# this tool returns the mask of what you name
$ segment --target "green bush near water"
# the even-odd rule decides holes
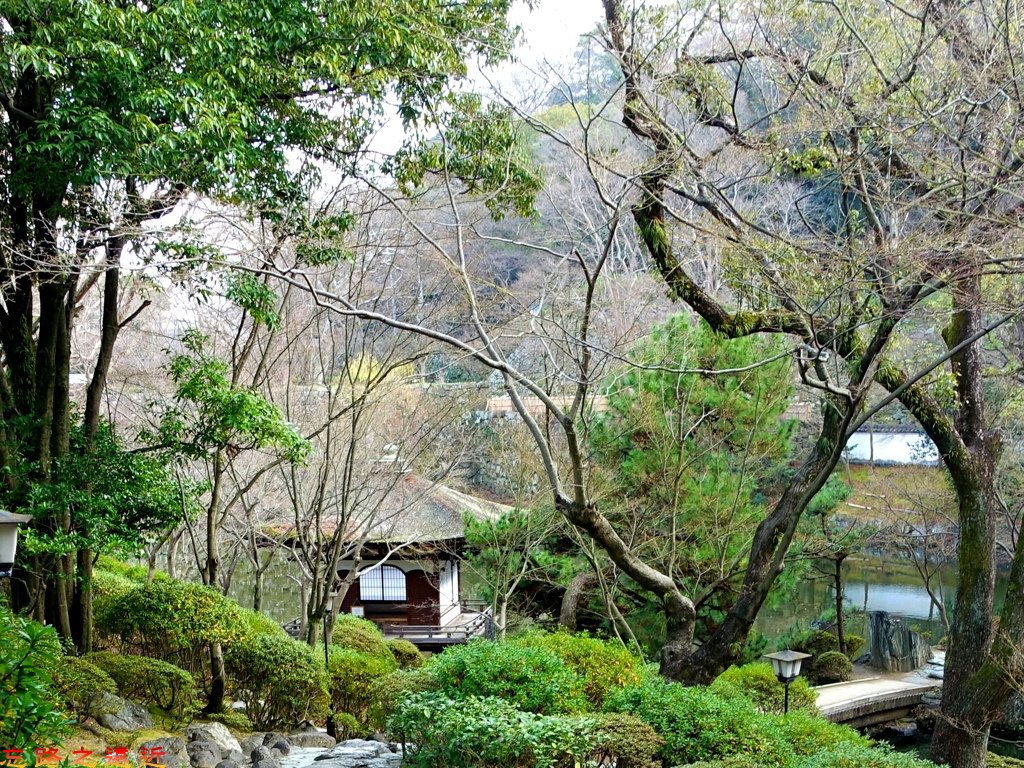
[[[810,672],[812,677],[817,684],[829,684],[847,681],[851,679],[853,670],[852,663],[846,655],[838,651],[830,651],[820,655],[813,660]]]

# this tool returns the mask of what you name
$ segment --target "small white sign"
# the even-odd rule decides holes
[[[353,606],[351,609],[351,615],[359,617],[364,617],[364,608],[361,606]]]

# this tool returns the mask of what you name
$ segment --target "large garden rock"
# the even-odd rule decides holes
[[[182,738],[175,736],[169,736],[145,742],[138,744],[138,752],[153,762],[159,762],[166,768],[186,768],[190,764],[185,742]]]
[[[154,722],[149,712],[143,706],[109,693],[103,692],[97,696],[93,709],[99,713],[96,717],[97,721],[104,727],[115,731],[133,731],[154,727]]]
[[[873,611],[869,613],[870,631],[871,662],[874,667],[895,672],[909,672],[926,665],[932,655],[931,647],[926,643],[919,633],[912,631],[903,621],[883,611]]]
[[[186,748],[192,768],[216,768],[217,764],[222,760],[220,749],[214,742],[201,740],[196,740],[188,743]]]
[[[250,754],[250,762],[254,765],[264,761],[271,761],[276,762],[277,760],[276,756],[270,748],[260,744],[253,749]]]
[[[354,739],[340,742],[328,752],[316,757],[314,764],[315,768],[398,768],[401,763],[401,755],[394,751],[391,746],[375,741]]]
[[[186,730],[186,738],[190,741],[206,741],[215,743],[219,748],[223,757],[227,758],[231,752],[242,753],[242,748],[235,736],[222,723],[203,723],[190,725]]]
[[[288,739],[283,733],[275,732],[269,732],[264,735],[263,744],[276,753],[278,757],[286,755],[290,752],[290,743]]]
[[[288,739],[293,747],[310,748],[325,748],[330,749],[334,747],[337,743],[335,739],[326,733],[313,728],[310,728],[304,731],[292,733],[288,735]]]

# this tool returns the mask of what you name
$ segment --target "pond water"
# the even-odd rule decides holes
[[[938,615],[911,562],[888,557],[861,556],[849,559],[844,565],[844,589],[848,610],[847,631],[867,637],[867,611],[882,610],[907,618],[915,629],[928,633],[935,642],[944,634]],[[809,623],[824,612],[834,608],[834,590],[829,580],[807,578],[800,581],[793,592],[784,599],[767,603],[754,626],[771,640],[779,637],[796,626],[807,627]],[[262,610],[276,620],[283,623],[299,616],[301,603],[299,583],[294,579],[300,574],[296,563],[279,558],[266,575]],[[237,568],[229,594],[244,606],[251,607],[253,599],[252,567],[243,562]],[[955,565],[950,565],[941,571],[942,588],[948,605],[952,605],[956,586]],[[1006,580],[1001,578],[998,585],[997,602],[1001,602]]]

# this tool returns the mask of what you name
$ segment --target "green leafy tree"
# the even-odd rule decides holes
[[[766,495],[781,478],[793,423],[782,418],[791,395],[789,364],[778,345],[753,339],[732,341],[682,314],[655,328],[636,351],[631,368],[614,378],[608,392],[608,409],[592,431],[593,447],[612,485],[607,493],[620,508],[607,513],[615,519],[628,521],[644,543],[634,544],[646,559],[674,577],[686,595],[691,595],[698,613],[699,632],[710,632],[730,607],[738,580],[742,578],[754,531],[765,514]]]
[[[292,214],[316,176],[313,165],[343,174],[364,163],[364,148],[392,103],[410,125],[428,108],[448,118],[456,112],[468,56],[494,61],[507,54],[511,35],[504,20],[509,0],[471,0],[464,2],[293,0],[270,4],[235,0],[171,0],[127,5],[94,0],[12,0],[0,12],[0,47],[6,60],[0,80],[0,143],[4,160],[0,175],[0,350],[0,481],[14,510],[25,507],[33,486],[51,482],[72,445],[71,339],[84,295],[103,286],[98,352],[86,392],[82,424],[89,453],[99,431],[106,380],[120,330],[142,309],[124,311],[120,296],[122,260],[127,252],[178,279],[207,264],[213,252],[155,224],[186,197],[203,195],[256,210],[285,229],[320,232],[344,226],[346,218],[335,213],[314,220]],[[69,639],[91,624],[87,578],[67,580],[58,575],[86,571],[94,553],[84,547],[73,554],[39,553],[19,575],[13,599],[19,610],[30,606]],[[32,525],[40,536],[65,537],[76,527],[75,510],[62,505],[36,517]],[[341,255],[305,250],[310,261]],[[294,157],[317,161],[295,164]]]
[[[246,450],[273,449],[286,461],[300,464],[308,455],[311,445],[284,417],[279,408],[251,389],[239,385],[236,377],[229,376],[229,365],[212,355],[208,337],[196,331],[189,331],[182,339],[184,350],[171,355],[168,369],[175,386],[174,404],[163,413],[157,435],[146,436],[179,458],[203,461],[209,464],[210,493],[206,508],[206,558],[202,573],[204,584],[217,587],[220,562],[219,529],[223,516],[223,492],[229,457]],[[215,641],[210,644],[212,684],[207,708],[209,712],[220,712],[225,689],[224,663],[221,644]]]

